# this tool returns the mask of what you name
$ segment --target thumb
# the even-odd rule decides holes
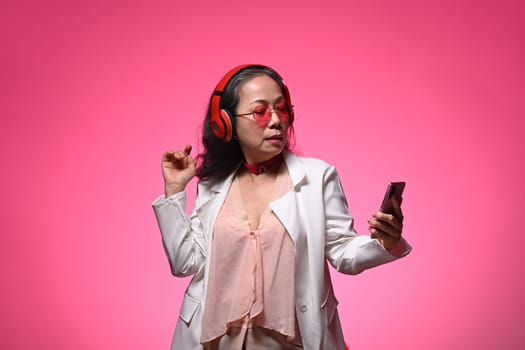
[[[184,149],[185,155],[186,153],[185,162],[186,166],[190,167],[194,167],[195,165],[195,161],[190,155],[192,149],[192,145],[191,144],[187,144]]]
[[[401,223],[403,220],[403,215],[401,207],[402,198],[393,197],[392,199],[393,209],[393,214]]]

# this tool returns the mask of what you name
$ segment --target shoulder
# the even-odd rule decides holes
[[[302,183],[305,184],[322,184],[334,178],[338,177],[335,167],[331,164],[323,160],[317,158],[300,156],[287,152],[285,156],[286,162],[287,165],[294,184]]]
[[[298,158],[304,165],[306,167],[314,169],[324,169],[333,168],[335,167],[331,164],[321,159],[310,157],[297,156],[299,157]]]
[[[322,174],[328,171],[335,171],[335,166],[319,158],[300,156],[293,153],[288,153],[286,157],[290,160],[286,163],[293,163],[300,164],[305,170],[307,174],[318,173]]]
[[[232,172],[227,178],[221,180],[209,179],[203,179],[199,180],[197,187],[197,194],[205,198],[211,196],[215,193],[223,192],[229,188],[236,172]]]

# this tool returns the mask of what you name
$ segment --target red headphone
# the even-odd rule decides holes
[[[233,133],[233,116],[230,115],[227,110],[220,108],[221,97],[227,85],[234,76],[241,71],[248,68],[266,68],[271,69],[271,68],[263,65],[253,64],[244,64],[236,67],[232,69],[219,81],[213,93],[211,100],[211,110],[210,125],[212,133],[219,139],[225,142],[229,142],[231,140]],[[290,125],[293,121],[293,112],[289,90],[282,80],[282,79],[276,72],[283,85],[283,93],[288,105],[290,108]]]

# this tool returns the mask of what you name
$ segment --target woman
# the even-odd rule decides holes
[[[161,162],[166,193],[153,203],[172,273],[176,276],[193,276],[185,294],[171,349],[345,349],[344,341],[330,278],[327,261],[344,274],[354,274],[408,254],[411,248],[402,237],[402,213],[398,204],[394,215],[377,212],[368,220],[371,236],[357,236],[335,167],[317,159],[298,157],[289,151],[289,137],[292,132],[294,116],[289,93],[280,76],[271,68],[258,65],[246,65],[234,68],[220,81],[212,96],[203,129],[204,151],[198,166],[190,154],[192,146],[188,145],[181,151],[165,153]],[[185,214],[185,186],[195,175],[199,178],[198,193],[191,216]]]

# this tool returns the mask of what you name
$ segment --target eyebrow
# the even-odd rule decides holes
[[[264,99],[258,99],[253,101],[249,103],[251,105],[259,103],[269,104],[271,103]],[[281,96],[275,100],[274,103],[276,103],[280,102],[285,99],[284,96]]]

